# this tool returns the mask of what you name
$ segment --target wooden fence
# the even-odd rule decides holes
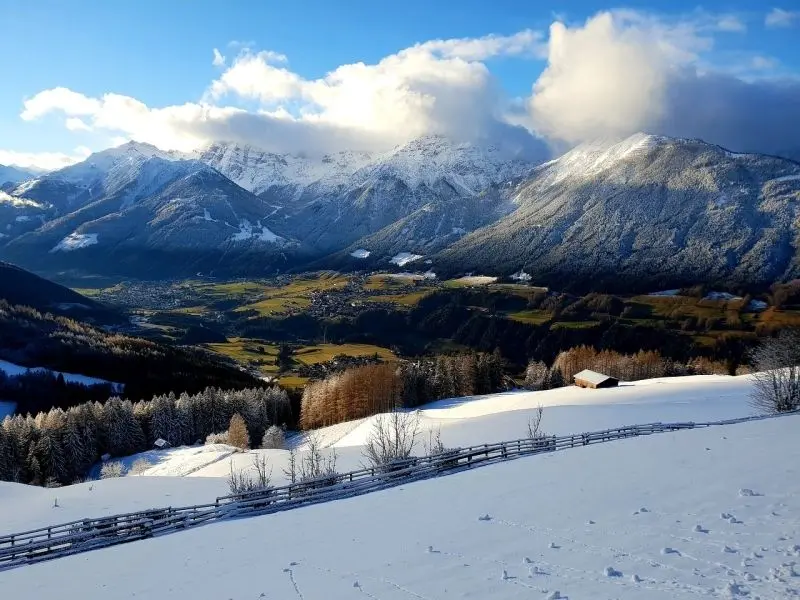
[[[749,417],[715,422],[652,423],[563,436],[548,436],[535,439],[522,439],[449,450],[435,455],[405,459],[380,467],[363,469],[268,489],[220,497],[212,504],[162,508],[98,518],[89,518],[0,537],[0,570],[6,569],[169,533],[224,519],[262,515],[363,494],[415,481],[439,476],[516,458],[627,438],[664,432],[740,423],[783,415]]]

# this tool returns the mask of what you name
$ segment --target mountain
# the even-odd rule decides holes
[[[226,263],[245,268],[255,261],[260,269],[280,267],[286,259],[285,254],[294,244],[271,231],[265,218],[270,209],[265,202],[202,162],[162,152],[151,146],[132,143],[91,156],[87,161],[25,183],[11,191],[10,198],[49,207],[48,216],[38,226],[7,241],[3,254],[21,264],[39,269],[77,268],[98,273],[161,277],[206,272]]]
[[[0,300],[4,300],[12,305],[19,305],[31,307],[43,313],[52,313],[105,323],[122,321],[122,316],[99,303],[69,289],[8,263],[0,262]]]
[[[0,186],[7,184],[16,184],[31,178],[34,177],[34,172],[29,170],[11,166],[0,165]]]
[[[468,231],[486,223],[486,219],[469,217],[474,200],[484,198],[486,204],[493,204],[501,195],[496,191],[508,182],[532,170],[535,162],[499,145],[456,144],[440,136],[425,136],[381,154],[345,153],[323,157],[319,163],[305,163],[303,179],[291,178],[289,183],[278,183],[275,177],[260,195],[283,214],[282,229],[321,254],[334,252],[388,228],[397,228],[398,222],[417,212],[414,224],[399,226],[404,245],[424,240],[424,245],[449,243],[455,230]],[[505,211],[492,205],[488,211],[477,211],[491,219]],[[288,162],[295,174],[298,170],[296,163]],[[445,214],[448,222],[437,225]],[[389,230],[380,237],[394,236]]]
[[[512,273],[521,269],[542,281],[596,285],[613,282],[629,286],[675,285],[700,281],[721,281],[745,284],[763,284],[800,276],[800,164],[787,159],[751,154],[738,154],[704,142],[637,134],[617,144],[585,144],[538,168],[516,190],[517,209],[495,223],[464,237],[435,257],[434,262],[443,269]]]

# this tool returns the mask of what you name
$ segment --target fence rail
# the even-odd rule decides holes
[[[651,423],[562,436],[547,436],[535,439],[528,438],[449,450],[435,455],[411,458],[374,468],[367,468],[269,489],[219,497],[212,504],[161,508],[97,518],[88,518],[0,537],[0,570],[6,569],[169,533],[224,519],[270,514],[295,508],[363,494],[415,481],[439,476],[516,458],[656,433],[734,424],[784,415],[768,415],[709,422]]]

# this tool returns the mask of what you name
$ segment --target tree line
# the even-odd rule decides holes
[[[504,380],[502,356],[498,352],[490,354],[471,353],[451,356],[442,355],[395,363],[386,363],[356,367],[307,384],[302,399],[299,424],[302,429],[313,429],[394,410],[401,407],[411,408],[443,398],[490,393],[502,388]]]
[[[0,428],[0,479],[37,485],[59,485],[72,483],[85,477],[93,465],[105,455],[121,457],[152,449],[156,440],[162,439],[172,446],[201,443],[211,434],[227,430],[233,416],[238,414],[243,419],[250,439],[262,439],[271,425],[294,424],[290,401],[285,391],[276,386],[269,388],[250,388],[242,390],[226,390],[210,387],[196,394],[183,393],[177,397],[172,393],[156,396],[150,400],[133,402],[115,396],[104,402],[88,402],[67,409],[55,408],[35,415],[5,417]]]

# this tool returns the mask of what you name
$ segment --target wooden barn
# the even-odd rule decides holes
[[[574,375],[575,386],[576,385],[580,387],[596,389],[603,388],[617,387],[619,383],[619,380],[613,377],[589,370],[584,370]]]

